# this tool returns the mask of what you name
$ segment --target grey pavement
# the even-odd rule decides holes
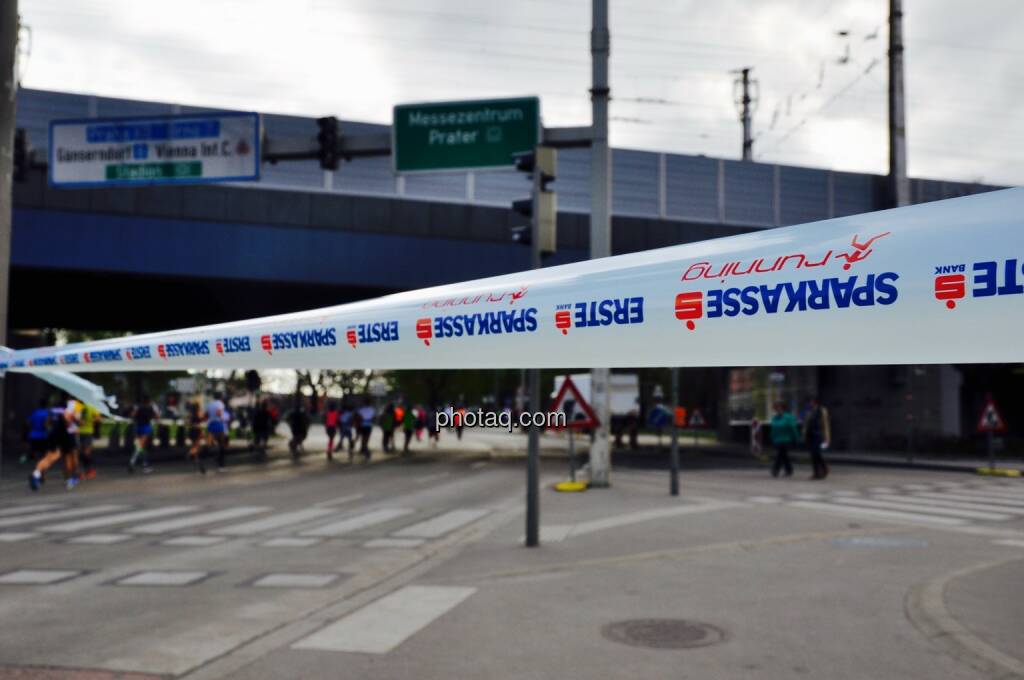
[[[326,461],[312,449],[300,465],[273,457],[269,465],[233,460],[226,473],[201,476],[170,460],[152,475],[131,477],[113,469],[67,494],[54,483],[31,495],[20,479],[0,480],[0,678],[49,677],[55,668],[193,678],[610,678],[662,677],[999,678],[1024,676],[1021,577],[1024,554],[1024,483],[944,472],[838,467],[825,482],[809,481],[802,466],[795,477],[772,479],[761,466],[686,459],[680,498],[667,496],[668,475],[657,470],[616,469],[611,489],[559,495],[549,487],[564,476],[562,460],[548,459],[543,467],[542,547],[522,548],[524,472],[521,460],[480,456],[478,437],[467,437],[457,452],[423,450],[410,458],[381,457],[371,464]]]

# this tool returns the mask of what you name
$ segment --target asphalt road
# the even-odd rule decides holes
[[[468,446],[456,456],[421,451],[411,459],[348,465],[311,454],[298,466],[282,459],[263,465],[235,458],[226,473],[197,476],[178,463],[164,463],[153,475],[130,477],[114,467],[68,494],[52,478],[41,493],[30,494],[20,476],[0,480],[0,678],[170,677],[201,678],[731,678],[1024,678],[1024,604],[1024,483],[949,473],[842,467],[825,482],[807,481],[805,468],[791,479],[772,479],[761,466],[703,463],[685,469],[681,497],[670,498],[665,472],[618,469],[611,489],[575,494],[542,493],[542,547],[523,549],[523,461],[487,459]],[[562,477],[564,465],[553,459],[544,465],[545,485]]]

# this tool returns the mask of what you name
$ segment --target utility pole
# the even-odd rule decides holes
[[[756,93],[758,82],[750,79],[750,73],[753,67],[746,67],[739,70],[740,77],[734,81],[734,98],[742,125],[743,134],[742,141],[742,161],[753,161],[752,150],[753,145],[752,128],[752,117],[756,104]],[[752,89],[755,93],[752,97]]]
[[[0,345],[6,345],[8,311],[12,221],[12,204],[13,154],[17,87],[16,58],[19,27],[18,0],[9,0],[0,4]],[[4,380],[0,377],[0,460],[2,460],[5,415],[4,404]]]
[[[591,35],[592,81],[591,96],[592,104],[591,182],[590,259],[611,256],[611,185],[612,179],[611,156],[608,138],[608,108],[610,96],[609,77],[610,34],[608,24],[608,0],[592,0],[592,28]],[[595,368],[591,370],[592,402],[599,422],[590,451],[590,487],[607,487],[610,483],[610,448],[609,435],[610,415],[609,368]]]
[[[904,70],[903,21],[902,0],[889,0],[890,13],[889,18],[889,186],[893,208],[910,204],[910,184],[907,174],[906,132],[904,82]]]

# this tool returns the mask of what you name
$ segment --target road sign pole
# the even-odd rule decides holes
[[[577,464],[574,443],[574,431],[572,427],[568,427],[568,433],[569,459],[570,481],[576,482],[576,472]]]
[[[989,465],[990,470],[995,470],[994,445],[994,433],[991,429],[987,433],[987,445]]]
[[[675,496],[679,496],[679,470],[680,462],[679,458],[678,425],[675,416],[675,409],[678,408],[679,400],[679,370],[676,366],[671,369],[671,386],[673,413],[672,424],[670,466],[670,495]]]

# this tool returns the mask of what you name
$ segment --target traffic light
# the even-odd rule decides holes
[[[319,131],[317,135],[318,149],[318,155],[320,167],[326,170],[337,170],[339,162],[337,147],[339,124],[338,118],[331,116],[317,119],[317,124]]]
[[[557,157],[555,148],[538,146],[535,150],[514,154],[515,170],[530,174],[534,189],[530,198],[512,202],[512,210],[527,219],[527,224],[512,227],[512,240],[517,244],[533,246],[533,219],[538,220],[539,248],[542,255],[552,254],[556,251],[557,223],[557,195],[547,187],[555,179],[557,164]]]
[[[29,163],[29,157],[26,132],[23,128],[15,129],[13,157],[13,178],[15,182],[25,182],[27,178],[28,167]]]

